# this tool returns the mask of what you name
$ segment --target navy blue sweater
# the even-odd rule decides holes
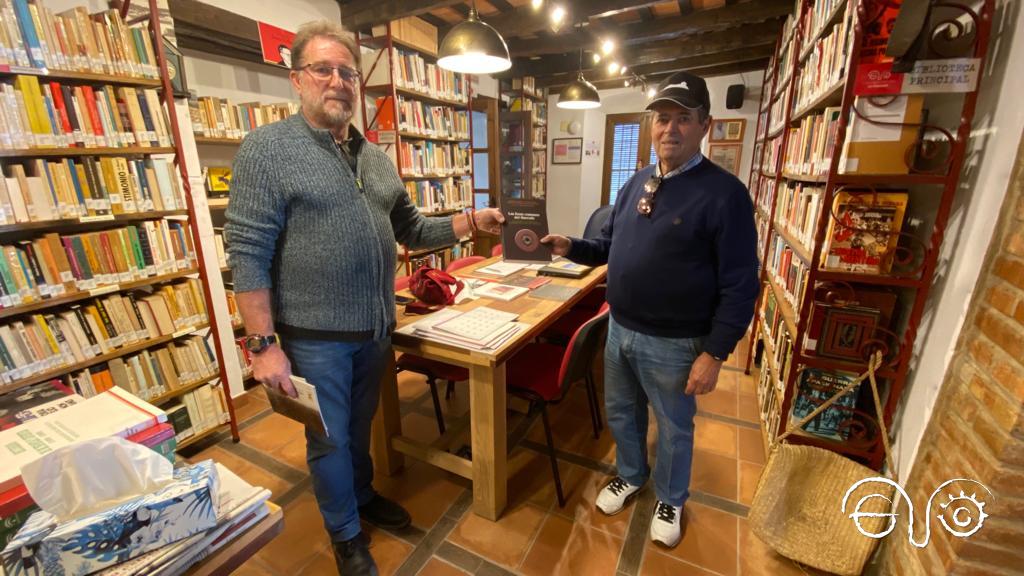
[[[655,171],[654,164],[639,171],[619,190],[617,201],[600,237],[593,239],[573,239],[568,258],[585,265],[608,264],[607,297],[613,318],[624,327],[646,334],[663,337],[687,337],[708,336],[703,350],[717,357],[727,357],[742,337],[751,321],[759,289],[756,229],[753,217],[753,206],[746,187],[734,176],[705,158],[695,167],[664,181],[656,195],[655,207],[650,218],[640,215],[636,208],[644,186]]]

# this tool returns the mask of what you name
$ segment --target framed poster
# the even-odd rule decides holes
[[[711,161],[735,175],[739,176],[741,158],[742,144],[709,144],[708,157]]]
[[[295,33],[259,21],[257,24],[263,59],[264,63],[280,66],[284,68],[291,68],[291,46]]]
[[[746,119],[713,119],[710,133],[709,142],[731,142],[742,143],[745,129]]]
[[[582,160],[583,142],[583,138],[557,138],[552,140],[552,153],[551,164],[580,164]]]

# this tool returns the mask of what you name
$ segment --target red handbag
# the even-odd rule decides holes
[[[453,304],[457,295],[461,292],[464,286],[463,282],[443,271],[427,266],[422,266],[415,271],[409,281],[409,291],[419,300],[406,306],[406,313],[417,313],[421,314],[435,311],[447,305]]]

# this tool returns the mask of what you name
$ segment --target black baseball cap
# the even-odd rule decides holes
[[[659,85],[657,93],[647,106],[646,110],[651,110],[656,103],[663,101],[671,102],[688,109],[694,109],[702,107],[710,113],[710,99],[706,83],[703,78],[687,72],[682,71],[671,75]]]

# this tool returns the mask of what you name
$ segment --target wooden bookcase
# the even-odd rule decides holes
[[[402,38],[392,22],[375,28],[375,34],[357,33],[359,45],[372,51],[368,56],[364,51],[361,89],[363,122],[367,139],[381,147],[393,160],[412,200],[425,216],[447,216],[460,213],[473,205],[473,184],[471,138],[472,128],[470,81],[467,75],[450,73],[436,66],[436,54],[424,48],[424,43],[414,43]],[[411,251],[399,245],[399,273],[410,274],[423,263],[442,269],[452,260],[473,254],[473,240],[470,236],[453,245],[426,250]]]
[[[547,171],[547,97],[545,88],[536,89],[533,77],[520,77],[501,82],[502,94],[500,99],[508,107],[499,111],[500,127],[499,156],[500,168],[501,195],[516,198],[542,198],[546,196]]]
[[[0,80],[11,84],[20,76],[32,76],[39,81],[54,82],[72,89],[110,85],[134,89],[156,89],[160,96],[153,102],[160,105],[166,121],[166,132],[157,146],[135,145],[103,147],[91,146],[88,139],[80,147],[69,143],[69,124],[60,122],[56,103],[52,104],[53,136],[43,136],[58,144],[52,147],[0,151],[0,162],[7,173],[9,167],[42,159],[58,163],[65,159],[81,164],[100,158],[116,162],[165,157],[171,179],[177,169],[181,206],[169,211],[129,205],[121,193],[124,189],[140,190],[144,179],[137,180],[139,189],[124,182],[131,177],[126,170],[101,187],[112,193],[105,199],[94,197],[80,202],[83,209],[60,211],[60,218],[0,225],[0,242],[5,245],[20,244],[51,234],[69,238],[73,235],[96,232],[101,237],[130,225],[146,225],[176,227],[194,253],[174,261],[152,266],[141,266],[143,247],[132,262],[130,243],[124,244],[124,259],[120,261],[116,250],[105,250],[96,257],[107,260],[106,274],[88,280],[78,266],[60,277],[61,282],[30,282],[29,289],[20,295],[32,293],[31,301],[17,302],[0,309],[0,319],[5,326],[47,319],[37,326],[50,340],[49,346],[36,347],[36,351],[54,350],[45,362],[34,362],[17,370],[17,375],[8,369],[0,386],[0,393],[13,392],[25,386],[54,379],[70,383],[74,374],[111,361],[180,341],[194,335],[211,340],[217,368],[207,365],[207,372],[214,374],[190,380],[147,399],[154,404],[163,405],[182,399],[185,394],[210,383],[221,396],[229,420],[198,431],[178,444],[179,448],[229,427],[235,441],[239,438],[230,394],[225,393],[224,357],[218,336],[215,308],[212,304],[209,278],[205,272],[206,255],[200,242],[195,207],[182,154],[181,141],[161,33],[157,0],[148,0],[148,14],[135,20],[123,20],[129,11],[129,1],[121,5],[120,15],[127,28],[143,23],[140,29],[150,40],[154,59],[142,63],[153,67],[154,74],[137,75],[120,72],[114,75],[61,70],[80,66],[70,63],[47,70],[0,65]],[[109,295],[123,295],[135,290],[166,287],[187,278],[198,279],[207,316],[179,317],[173,331],[160,329],[160,337],[153,338],[140,329],[129,335],[122,330],[101,349],[98,345],[78,347],[45,326],[54,325],[69,327],[71,323],[54,320],[77,304],[87,304]],[[56,199],[62,176],[56,176],[58,168],[49,168],[42,181]],[[110,200],[123,206],[124,214],[83,214],[85,207],[111,213]],[[125,45],[111,33],[113,53],[124,56]],[[64,191],[73,199],[75,188],[69,180],[63,180]],[[36,278],[44,278],[39,271],[47,265],[41,259],[34,273]],[[103,111],[90,119],[90,124],[113,125],[99,123]],[[115,142],[114,132],[106,132],[106,139]],[[129,326],[122,315],[119,329]],[[127,138],[116,137],[122,145]],[[40,131],[34,130],[37,144]]]
[[[884,363],[878,373],[885,423],[891,430],[914,359],[914,347],[959,180],[977,97],[977,84],[958,93],[922,92],[896,97],[882,92],[901,92],[900,87],[883,89],[873,82],[888,66],[879,57],[887,42],[876,31],[890,29],[896,10],[880,0],[820,0],[799,2],[796,13],[787,21],[764,80],[750,184],[756,212],[763,287],[750,340],[751,357],[760,357],[759,401],[766,447],[782,431],[842,387],[844,380],[865,372],[869,356],[881,351]],[[880,470],[885,457],[868,385],[851,393],[847,407],[824,413],[790,441],[827,448]],[[980,12],[961,4],[937,5],[923,33],[930,38],[916,60],[965,58],[981,79],[993,9],[993,0],[980,0]],[[946,42],[943,30],[951,17],[967,24],[958,41]]]

